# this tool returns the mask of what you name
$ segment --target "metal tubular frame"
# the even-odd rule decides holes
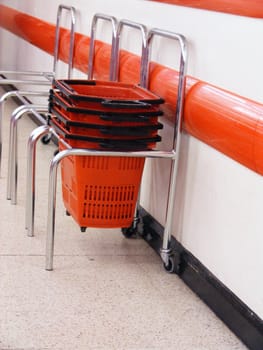
[[[31,113],[42,125],[46,124],[46,120],[39,113],[43,112],[47,113],[48,111],[47,106],[37,105],[23,105],[15,109],[11,116],[10,122],[9,139],[9,146],[8,163],[7,186],[7,199],[11,199],[11,204],[17,204],[17,178],[18,172],[17,141],[17,124],[23,115]]]
[[[17,173],[18,169],[17,158],[17,133],[16,129],[18,120],[26,113],[32,113],[40,123],[45,124],[46,122],[37,111],[47,112],[48,106],[32,105],[25,98],[25,96],[48,96],[49,92],[27,91],[21,91],[17,90],[8,92],[1,96],[0,101],[0,169],[1,167],[2,145],[2,126],[3,104],[6,99],[13,96],[17,97],[24,105],[14,111],[10,121],[10,131],[8,168],[7,185],[7,199],[11,199],[11,203],[16,205],[17,199]],[[68,66],[68,78],[71,78],[73,67],[74,48],[75,36],[75,26],[76,20],[75,15],[76,9],[71,6],[59,5],[57,13],[56,30],[55,36],[54,55],[53,72],[36,72],[36,75],[47,75],[48,78],[55,78],[57,73],[57,65],[59,57],[59,49],[60,27],[62,11],[65,10],[70,11],[71,19],[70,44]],[[29,72],[29,75],[34,75],[34,72]],[[21,73],[26,74],[26,71]],[[50,85],[51,81],[47,84]]]
[[[57,181],[57,169],[61,160],[69,156],[112,156],[158,158],[162,158],[171,159],[172,162],[167,206],[165,227],[161,252],[161,257],[166,268],[168,269],[174,253],[170,247],[172,223],[174,208],[176,184],[180,146],[181,123],[183,110],[185,83],[185,77],[187,58],[187,51],[185,38],[182,35],[157,29],[153,29],[149,31],[147,38],[147,46],[144,70],[148,81],[149,61],[151,47],[153,39],[156,35],[168,38],[179,42],[180,50],[180,69],[179,74],[178,97],[176,107],[175,129],[174,136],[173,149],[169,151],[149,151],[127,152],[99,151],[83,149],[74,149],[65,142],[67,149],[58,153],[53,159],[50,166],[48,201],[47,235],[46,248],[46,270],[53,270],[54,241],[55,231],[56,195]],[[28,143],[28,166],[27,173],[29,188],[28,186],[26,212],[26,226],[28,229],[28,236],[34,236],[34,214],[35,192],[35,169],[36,145],[39,138],[45,134],[50,133],[55,133],[52,128],[46,126],[35,129],[31,134]]]
[[[40,138],[49,133],[50,129],[49,125],[42,125],[33,131],[30,136],[28,140],[27,155],[27,181],[26,196],[25,227],[28,231],[28,236],[34,236],[35,201],[35,174],[36,152],[36,143]]]
[[[146,87],[147,81],[147,79],[144,68],[146,64],[147,46],[147,30],[146,26],[142,25],[142,24],[124,19],[119,21],[117,32],[116,51],[116,61],[115,72],[114,76],[116,78],[113,80],[118,80],[119,76],[119,72],[120,52],[120,42],[122,31],[125,26],[139,30],[141,32],[142,42],[141,58],[140,79],[140,84],[142,87]]]
[[[94,49],[95,45],[95,37],[98,20],[99,19],[105,20],[111,22],[112,26],[112,47],[110,67],[110,80],[116,80],[118,67],[119,51],[120,46],[119,43],[123,27],[128,26],[140,30],[142,35],[142,55],[141,65],[146,65],[145,59],[146,55],[147,35],[147,31],[146,27],[138,23],[125,20],[120,21],[120,25],[117,27],[117,18],[99,13],[94,15],[91,27],[91,35],[88,71],[88,77],[93,78]],[[27,178],[29,179],[28,184],[26,211],[26,228],[28,228],[28,236],[34,236],[34,213],[35,209],[34,207],[35,199],[34,195],[35,191],[35,155],[34,142],[37,142],[39,138],[52,130],[52,132],[58,139],[58,135],[51,129],[43,128],[40,130],[41,136],[37,137],[33,134],[30,136],[28,144],[28,173]],[[137,206],[136,206],[133,224],[136,228],[138,220],[137,211]],[[15,178],[13,177],[12,186],[17,186],[17,182],[15,182]],[[146,86],[146,83],[142,83],[142,77],[146,77],[146,74],[141,74],[141,83]],[[71,148],[65,141],[64,143],[67,148]]]
[[[53,72],[13,71],[0,71],[0,75],[5,73],[12,74],[17,74],[33,76],[42,76],[46,77],[48,81],[31,80],[11,79],[4,79],[0,80],[0,85],[14,84],[39,85],[46,85],[50,86],[52,79],[56,76],[57,70],[57,66],[59,51],[60,27],[61,18],[62,10],[64,9],[70,11],[71,17],[70,45],[68,65],[68,77],[70,78],[72,73],[73,65],[74,44],[75,40],[75,25],[76,21],[75,16],[76,8],[63,5],[59,5],[57,13],[56,31],[55,36],[54,53]],[[1,96],[0,101],[0,168],[1,170],[2,147],[2,124],[3,108],[3,104],[6,99],[10,97],[15,97],[19,99],[23,103],[27,105],[29,104],[25,97],[26,96],[48,96],[48,92],[42,91],[30,91],[14,90],[6,93]]]
[[[162,247],[160,253],[166,267],[168,267],[173,253],[170,246],[172,225],[172,220],[174,211],[176,188],[176,182],[178,169],[178,165],[180,153],[181,129],[184,101],[186,78],[187,53],[186,40],[182,35],[167,31],[161,30],[157,28],[153,28],[148,32],[147,47],[147,65],[145,68],[147,79],[149,82],[149,57],[151,53],[152,44],[154,37],[159,36],[178,41],[180,48],[180,56],[179,79],[176,106],[175,122],[173,144],[173,150],[177,156],[172,161],[170,173],[169,190],[167,205],[166,216]]]
[[[29,104],[25,97],[26,96],[44,96],[48,97],[49,93],[44,91],[43,92],[37,91],[26,91],[14,90],[12,91],[7,92],[0,97],[0,171],[1,171],[2,151],[2,121],[4,113],[4,104],[7,99],[11,97],[15,97],[19,99],[19,101],[25,105]]]
[[[112,16],[105,15],[105,14],[98,13],[93,16],[91,27],[90,42],[89,54],[88,67],[88,79],[93,79],[94,64],[95,52],[95,40],[98,21],[98,20],[102,20],[110,22],[112,27],[112,31],[111,52],[110,66],[109,79],[111,81],[115,81],[116,79],[115,75],[116,69],[115,67],[116,63],[116,51],[117,31],[117,27],[118,23],[116,18]]]
[[[70,46],[69,59],[68,63],[69,67],[68,72],[68,76],[70,76],[73,68],[73,56],[74,50],[75,32],[76,14],[75,16],[76,11],[74,7],[70,6],[63,5],[59,5],[57,12],[56,27],[55,39],[54,48],[54,53],[53,70],[52,72],[28,71],[19,71],[1,70],[0,75],[9,74],[13,75],[17,74],[22,75],[35,76],[40,77],[40,76],[44,77],[48,81],[42,80],[36,80],[14,79],[0,79],[0,85],[10,85],[14,84],[15,85],[19,84],[36,85],[50,85],[57,72],[57,64],[59,56],[59,49],[60,29],[61,15],[63,9],[69,11],[71,16]]]
[[[75,8],[71,6],[61,5],[59,5],[57,15],[56,29],[55,40],[54,58],[53,69],[53,77],[56,77],[57,69],[57,64],[59,57],[59,46],[60,30],[60,26],[62,11],[63,9],[69,11],[71,16],[71,20],[70,41],[69,57],[68,64],[68,78],[70,78],[72,74],[73,68],[74,47],[75,37],[76,12]]]
[[[133,157],[144,157],[159,158],[164,156],[166,157],[173,158],[174,154],[170,152],[168,153],[160,151],[156,151],[124,152],[107,152],[90,150],[82,149],[67,149],[69,150],[64,150],[58,153],[53,159],[50,166],[49,184],[48,201],[48,210],[47,227],[46,250],[46,270],[53,270],[54,241],[55,229],[55,222],[56,200],[57,176],[57,172],[58,166],[61,160],[66,157],[71,156],[96,156]]]

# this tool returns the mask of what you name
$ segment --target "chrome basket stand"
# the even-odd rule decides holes
[[[93,79],[93,65],[95,53],[94,46],[95,48],[95,38],[98,20],[99,19],[111,22],[112,28],[111,57],[110,64],[110,79],[116,80],[118,78],[119,62],[120,36],[121,38],[122,28],[126,25],[140,30],[142,37],[142,57],[145,57],[146,50],[147,36],[146,27],[145,27],[138,23],[125,20],[120,21],[121,24],[117,27],[118,22],[115,17],[108,16],[103,14],[95,14],[92,21],[91,30],[90,52],[88,70],[88,76]],[[51,131],[57,138],[58,136],[53,129],[48,127],[41,127],[33,131],[28,141],[28,168],[27,172],[28,176],[26,206],[26,227],[28,230],[28,236],[34,236],[34,219],[35,205],[34,207],[35,199],[35,161],[36,153],[35,149],[37,141]],[[13,179],[11,187],[11,191],[16,197],[17,186],[16,177],[13,173]],[[67,143],[63,142],[67,149],[72,149]],[[135,214],[134,222],[138,219]],[[13,163],[13,169],[17,168]]]
[[[179,80],[177,95],[175,119],[173,145],[171,150],[165,151],[154,150],[150,151],[123,152],[80,149],[73,148],[64,142],[67,149],[60,152],[52,159],[50,166],[49,180],[48,201],[47,233],[46,246],[46,270],[53,270],[54,239],[55,231],[56,196],[57,184],[57,173],[58,167],[62,159],[71,156],[100,156],[123,157],[140,157],[157,159],[158,158],[165,158],[171,160],[171,166],[167,208],[162,247],[160,253],[165,269],[169,272],[177,272],[179,267],[179,262],[178,253],[172,250],[171,244],[172,228],[172,221],[174,213],[174,209],[179,156],[180,152],[181,126],[182,122],[186,76],[187,50],[185,38],[179,34],[154,28],[149,31],[147,36],[146,45],[143,50],[144,54],[142,62],[143,66],[141,75],[145,80],[146,86],[149,80],[149,70],[152,42],[155,37],[159,36],[173,40],[179,43],[180,51],[180,57]],[[26,225],[29,237],[34,235],[34,213],[35,191],[35,171],[36,143],[42,136],[50,132],[56,134],[54,130],[46,125],[38,128],[32,132],[28,142],[28,183],[26,213]]]

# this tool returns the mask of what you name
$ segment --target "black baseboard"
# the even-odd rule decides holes
[[[263,320],[259,318],[256,314],[225,286],[196,258],[188,251],[174,238],[172,238],[171,247],[180,254],[180,267],[179,276],[213,311],[231,330],[250,350],[263,350]],[[143,226],[144,238],[148,243],[158,254],[162,243],[163,227],[148,213],[140,206],[139,212],[142,219]]]

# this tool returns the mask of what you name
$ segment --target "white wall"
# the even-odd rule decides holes
[[[263,217],[262,213],[263,190],[263,178],[188,135],[183,135],[174,227],[174,236],[215,275],[258,315],[263,319],[263,281],[262,277],[263,263]],[[263,73],[263,48],[260,44],[263,34],[262,20],[174,6],[141,0],[125,0],[125,7],[123,0],[66,0],[62,3],[75,6],[78,11],[77,31],[89,35],[91,19],[94,13],[98,12],[114,15],[119,19],[124,18],[143,23],[149,27],[156,27],[185,34],[189,44],[189,63],[188,74],[200,79],[263,103],[263,90],[261,80]],[[167,186],[169,171],[169,162],[161,160],[147,162],[146,173],[143,184],[142,205],[159,221],[164,224]],[[19,56],[13,43],[15,38],[0,29],[1,61],[1,70],[8,61],[9,66],[31,69],[50,69],[50,58],[44,53],[19,39]],[[2,0],[0,2],[54,23],[56,10],[59,1],[34,0]],[[162,63],[173,67],[176,60],[176,49],[166,42],[161,42],[159,51],[155,46],[156,58]],[[124,43],[125,48],[136,51],[138,46],[131,42]],[[171,131],[168,124],[163,137],[170,137]]]

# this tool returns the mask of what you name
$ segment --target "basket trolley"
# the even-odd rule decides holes
[[[186,39],[180,34],[153,28],[148,32],[146,50],[145,49],[144,73],[148,82],[149,78],[149,63],[151,52],[152,42],[156,36],[164,37],[178,42],[180,47],[180,56],[179,79],[177,95],[175,121],[173,144],[172,149],[167,151],[154,150],[146,151],[107,151],[87,149],[73,148],[65,143],[65,149],[58,153],[53,159],[50,166],[48,204],[47,230],[46,251],[46,270],[53,270],[53,265],[54,242],[55,228],[56,195],[57,179],[57,172],[58,166],[63,159],[70,156],[94,156],[127,157],[162,158],[171,159],[171,164],[170,177],[166,216],[162,246],[160,254],[165,269],[169,272],[178,272],[180,260],[177,252],[172,250],[171,243],[172,217],[173,218],[176,187],[176,182],[180,150],[181,128],[185,90],[187,55]],[[35,150],[35,145],[38,139],[44,134],[54,130],[47,126],[42,126],[34,131],[31,135],[28,144],[28,173],[30,186],[27,198],[29,199],[27,206],[27,215],[29,235],[33,235],[34,223],[34,185],[35,181],[34,174]]]
[[[17,122],[23,115],[34,112],[34,115],[40,124],[46,124],[46,120],[41,112],[48,112],[48,105],[35,105],[30,103],[26,96],[49,96],[49,92],[41,91],[35,91],[13,90],[15,91],[10,91],[1,96],[0,101],[0,167],[1,169],[2,147],[2,120],[4,103],[8,97],[17,97],[23,105],[16,108],[13,112],[10,121],[8,165],[7,184],[7,199],[11,199],[11,204],[16,204],[16,188],[17,184],[13,185],[17,178]],[[64,10],[70,13],[70,44],[69,49],[68,70],[67,74],[68,78],[71,78],[73,70],[73,61],[75,37],[75,25],[76,21],[75,16],[76,9],[71,6],[59,5],[57,13],[56,27],[54,49],[53,72],[29,72],[32,75],[37,74],[44,75],[49,80],[47,85],[51,85],[51,80],[57,76],[59,53],[60,27],[62,12]],[[46,135],[46,139],[48,142],[48,135]],[[26,74],[27,72],[23,72],[21,73]],[[45,140],[43,140],[44,144]]]
[[[62,190],[64,203],[67,212],[71,214],[79,224],[82,231],[86,231],[86,226],[93,227],[124,227],[124,234],[128,237],[132,231],[127,229],[132,222],[135,231],[138,220],[136,200],[139,190],[145,158],[110,157],[104,158],[91,156],[87,162],[83,157],[72,157],[70,161],[63,160],[62,165]],[[104,108],[104,103],[108,104],[106,110],[117,111],[122,110],[123,118],[131,119],[129,111],[136,115],[137,125],[133,127],[128,127],[129,122],[122,120],[121,124],[126,127],[118,126],[117,121],[112,122],[114,126],[109,127],[104,124],[103,129],[108,128],[109,136],[101,134],[90,129],[96,130],[94,124],[85,124],[89,129],[87,134],[106,138],[104,142],[112,140],[110,147],[120,138],[119,142],[123,141],[121,147],[123,148],[127,138],[132,139],[134,144],[128,147],[138,146],[142,149],[142,143],[146,142],[147,147],[151,147],[161,139],[156,133],[158,129],[162,128],[162,124],[151,125],[157,118],[151,118],[146,123],[139,114],[156,114],[157,104],[164,101],[140,86],[123,83],[110,83],[99,81],[93,83],[75,80],[76,81],[59,81],[54,84],[56,88],[69,99],[73,99],[72,103],[82,107],[87,106]],[[124,26],[139,30],[141,35],[141,53],[140,85],[142,85],[143,67],[146,53],[147,33],[146,27],[136,22],[121,20],[118,25],[117,31],[116,52],[113,44],[112,51],[117,57],[111,60],[110,71],[110,78],[119,80],[120,41]],[[90,101],[93,93],[104,96],[102,104]],[[93,148],[94,144],[77,144],[70,141],[71,146],[75,148]],[[92,93],[88,99],[83,95],[72,95],[72,89],[83,94],[84,89],[87,94]],[[72,126],[73,132],[85,134],[87,129],[82,129]],[[60,121],[65,122],[59,110],[53,110]],[[76,117],[71,112],[68,123],[75,123]],[[52,119],[54,129],[61,129],[61,125]],[[118,98],[128,99],[124,106],[120,107],[120,102]],[[78,135],[67,134],[64,128],[67,138]],[[139,102],[140,98],[144,99],[149,103]],[[57,103],[61,102],[61,97],[57,96]],[[99,117],[91,117],[93,123]],[[146,134],[153,137],[144,138]],[[106,178],[102,169],[107,173]],[[109,195],[113,200],[108,201]],[[115,70],[112,75],[112,66]],[[134,121],[130,121],[131,124],[135,125]],[[112,103],[108,98],[113,98]],[[145,107],[150,107],[146,112]],[[89,61],[93,61],[91,55]],[[85,98],[86,102],[80,102]]]
[[[123,28],[126,26],[140,30],[142,42],[142,57],[145,57],[147,40],[147,36],[146,27],[138,23],[126,20],[121,20],[117,29],[117,21],[114,17],[101,14],[95,14],[92,21],[91,31],[90,50],[91,55],[89,57],[88,76],[93,77],[93,63],[95,51],[94,48],[95,44],[96,26],[99,19],[105,20],[111,22],[112,26],[112,50],[110,68],[110,80],[116,80],[118,77],[118,71],[119,67],[118,63],[119,57],[119,52],[116,51],[116,46],[118,51],[120,46],[119,42]],[[40,129],[40,136],[32,135],[32,137],[28,143],[28,170],[28,176],[29,180],[28,185],[29,191],[27,195],[26,218],[26,228],[28,228],[28,235],[33,237],[34,231],[34,215],[35,171],[35,143],[39,138],[48,133],[48,128],[44,127]],[[13,191],[17,191],[17,187],[14,180],[13,183]],[[67,148],[71,147],[66,143]],[[140,72],[143,72],[142,68]]]
[[[97,164],[91,171],[91,164],[82,157],[73,158],[69,161],[64,160],[61,167],[63,183],[62,188],[63,197],[66,208],[66,212],[70,213],[78,221],[83,232],[86,230],[86,222],[89,222],[89,227],[100,225],[99,227],[114,227],[118,224],[125,227],[131,225],[128,222],[132,212],[132,222],[134,219],[134,213],[136,210],[130,208],[134,206],[133,196],[137,196],[137,189],[143,169],[144,163],[144,159],[130,159],[127,163],[127,159],[116,158],[99,159],[93,156],[88,158]],[[139,30],[141,35],[142,47],[142,58],[145,54],[147,33],[146,32],[146,27],[138,23],[126,20],[120,20],[117,27],[115,29],[116,20],[108,16],[97,14],[92,20],[91,46],[89,60],[89,77],[93,79],[94,46],[95,30],[98,19],[109,20],[112,24],[112,38],[111,55],[109,71],[109,82],[96,81],[92,84],[90,78],[86,83],[81,81],[69,82],[68,90],[65,92],[69,99],[71,86],[76,90],[84,90],[92,92],[96,88],[99,97],[100,93],[113,97],[116,94],[122,96],[122,91],[128,93],[127,84],[119,82],[119,78],[120,42],[123,29],[126,26]],[[77,133],[85,134],[87,129],[90,136],[104,137],[106,142],[109,142],[111,137],[113,144],[119,136],[124,145],[131,128],[125,127],[117,127],[118,121],[112,122],[112,126],[106,125],[110,122],[104,120],[102,125],[96,125],[94,120],[99,120],[96,116],[87,115],[85,119],[90,120],[89,124],[83,123],[86,128],[83,129],[79,126],[71,126],[70,128]],[[99,106],[102,110],[104,105],[93,103],[90,101],[84,102],[78,101],[75,97],[74,102],[79,106]],[[92,205],[90,199],[85,196],[84,204],[80,199],[76,192],[80,194],[89,190],[89,196],[93,197],[96,204]],[[70,141],[71,147],[78,148],[82,147],[89,148],[93,148],[95,144],[89,143],[90,147],[85,145],[74,143]],[[67,125],[78,124],[72,112],[70,119],[66,121]],[[51,111],[56,114],[60,121],[66,122],[61,115],[61,111],[55,109]],[[64,83],[68,81],[62,81],[55,84],[58,89],[65,90]],[[72,179],[72,175],[68,176],[70,168],[75,174],[77,186],[75,186]],[[108,206],[108,196],[114,196],[114,204]],[[130,106],[126,105],[124,109],[131,110],[135,108],[133,104],[129,100]],[[104,109],[114,111],[116,110],[109,101],[110,106]],[[52,123],[55,129],[61,127],[53,119]],[[152,127],[153,133],[158,129],[159,125],[153,125],[147,128]],[[106,180],[101,167],[104,167],[108,175]],[[129,93],[131,94],[140,89],[135,87]],[[133,135],[136,139],[139,131],[138,125],[137,130]],[[54,99],[61,103],[61,96],[58,96]],[[94,215],[100,215],[100,219],[95,220]],[[85,180],[83,179],[84,175],[78,176],[84,171],[85,175]],[[127,115],[127,111],[123,111],[123,116]],[[146,126],[142,126],[142,130],[147,130]],[[114,135],[113,129],[115,129],[116,135]],[[67,133],[67,137],[73,136]],[[114,215],[115,219],[109,218]],[[121,219],[121,215],[126,217]],[[129,123],[122,122],[124,125]],[[115,89],[117,84],[117,92]],[[88,181],[89,185],[85,185]],[[76,168],[80,169],[78,172]]]

